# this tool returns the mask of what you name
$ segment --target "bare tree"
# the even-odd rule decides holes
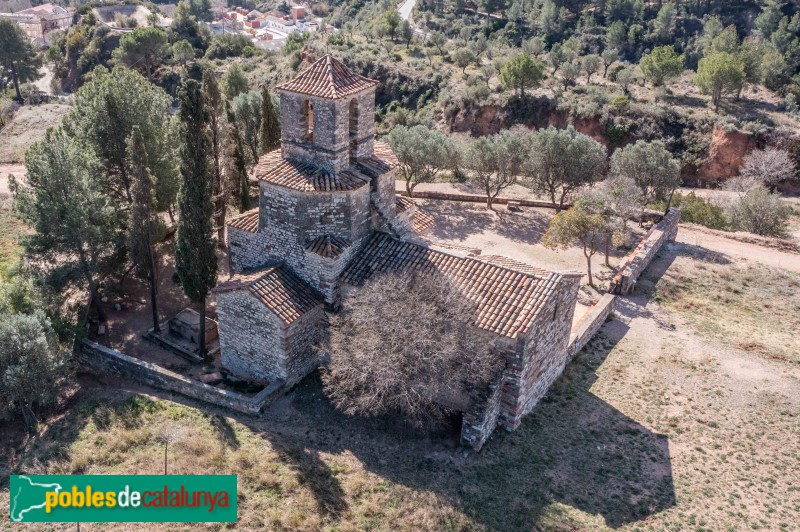
[[[796,178],[796,171],[794,163],[787,151],[774,148],[767,148],[763,150],[753,150],[745,156],[740,172],[741,176],[748,179],[757,184],[763,184],[771,188],[773,188],[781,182]]]
[[[331,358],[322,375],[326,393],[336,407],[351,415],[371,415],[400,414],[413,424],[419,426],[434,424],[450,412],[464,411],[470,404],[470,390],[487,385],[500,369],[501,359],[491,352],[488,338],[474,325],[475,308],[451,282],[439,274],[418,272],[410,274],[383,274],[346,294],[342,310],[331,316],[329,347]]]

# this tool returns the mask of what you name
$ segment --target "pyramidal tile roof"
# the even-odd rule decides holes
[[[277,89],[329,99],[336,99],[348,96],[377,85],[378,81],[354,73],[342,63],[330,55],[325,55],[293,79],[276,87]]]
[[[476,326],[493,333],[511,338],[527,332],[532,322],[558,285],[561,278],[558,273],[544,272],[540,275],[517,271],[497,264],[466,257],[460,257],[441,252],[412,242],[398,240],[385,233],[376,233],[367,243],[363,250],[343,272],[342,279],[349,284],[359,286],[375,273],[409,271],[437,271],[454,282],[466,298],[476,304]]]
[[[306,192],[325,191],[348,191],[357,189],[368,184],[371,178],[389,171],[398,164],[397,160],[389,146],[383,142],[375,141],[373,154],[358,159],[350,168],[335,172],[309,161],[284,157],[280,148],[266,154],[260,158],[254,170],[254,177],[258,180],[292,189]]]
[[[228,280],[218,285],[212,289],[212,293],[222,293],[246,289],[258,299],[287,325],[292,323],[306,313],[323,303],[312,289],[307,285],[290,270],[281,264],[268,266],[259,270],[236,274]]]
[[[316,238],[307,242],[305,249],[324,258],[336,259],[352,244],[349,240],[335,236],[325,235]]]

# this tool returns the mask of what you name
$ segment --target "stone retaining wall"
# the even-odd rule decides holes
[[[445,193],[432,191],[416,191],[413,194],[413,198],[455,201],[478,203],[486,203],[487,199],[485,195]],[[520,206],[529,207],[539,207],[555,209],[557,207],[547,201],[498,197],[493,200],[493,204],[505,205],[510,201],[517,202]],[[396,191],[400,196],[408,196],[407,191]],[[565,209],[571,207],[571,203],[564,204]]]
[[[615,298],[617,297],[609,293],[601,297],[599,301],[580,318],[573,328],[571,332],[568,349],[568,360],[572,360],[576,355],[594,336],[599,330],[608,318],[613,310]]]
[[[608,293],[624,295],[631,293],[639,277],[658,253],[666,242],[675,240],[677,235],[680,213],[680,209],[670,209],[660,222],[654,225],[647,234],[621,265],[616,276],[609,282]]]
[[[283,383],[279,381],[272,383],[256,395],[251,397],[235,392],[220,389],[191,379],[151,363],[140,360],[87,340],[83,340],[76,351],[77,358],[82,369],[98,375],[121,376],[152,387],[181,394],[188,397],[248,414],[258,414],[265,405],[272,401],[283,387]]]

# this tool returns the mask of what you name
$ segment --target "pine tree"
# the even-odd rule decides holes
[[[278,116],[271,95],[265,86],[262,90],[261,124],[260,141],[259,146],[261,155],[262,155],[280,147],[280,125]]]
[[[143,136],[138,126],[134,126],[128,142],[128,148],[129,170],[132,182],[132,192],[133,200],[129,215],[130,219],[127,238],[130,255],[137,276],[146,281],[149,285],[154,333],[160,332],[157,305],[157,276],[156,257],[154,246],[158,221],[155,213],[153,192],[154,182],[147,166],[147,157],[145,144]]]
[[[206,356],[205,331],[206,298],[210,289],[215,285],[217,276],[217,265],[215,253],[216,242],[213,236],[213,221],[214,207],[212,202],[213,176],[209,161],[211,146],[208,131],[210,116],[204,102],[200,84],[191,79],[184,82],[179,93],[181,129],[180,134],[182,144],[180,156],[181,184],[178,197],[178,218],[176,234],[176,271],[185,294],[200,307],[199,354]]]
[[[239,204],[240,214],[250,209],[250,196],[249,177],[247,169],[247,158],[245,154],[244,146],[234,113],[231,107],[230,102],[226,102],[226,111],[228,123],[228,150],[230,165],[229,169],[230,183],[232,189],[235,185],[239,190]]]
[[[223,100],[221,92],[213,70],[207,69],[203,75],[203,92],[206,106],[209,112],[209,128],[211,148],[211,159],[213,179],[213,199],[215,206],[215,221],[217,232],[217,240],[220,247],[224,247],[225,237],[225,222],[227,206],[227,191],[225,185],[223,173]]]
[[[10,19],[0,17],[0,70],[6,70],[10,75],[16,94],[17,100],[23,101],[19,86],[20,82],[32,81],[39,78],[39,69],[42,63],[41,57],[37,55],[28,37],[20,25]]]

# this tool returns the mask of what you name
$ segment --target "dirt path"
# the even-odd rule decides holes
[[[701,247],[705,249],[726,255],[737,262],[751,261],[800,273],[800,254],[789,253],[753,244],[744,243],[717,235],[709,234],[681,224],[676,241],[684,244]]]

